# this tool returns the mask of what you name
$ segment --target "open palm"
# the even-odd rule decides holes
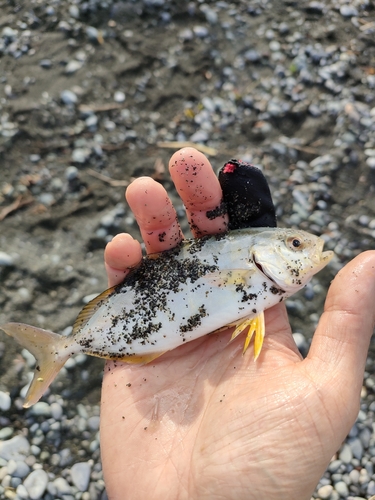
[[[111,500],[156,499],[255,499],[308,500],[332,455],[337,450],[356,417],[367,349],[374,325],[375,271],[375,252],[366,252],[351,262],[338,274],[330,288],[325,307],[307,359],[302,360],[293,341],[284,305],[280,304],[266,311],[266,334],[263,351],[255,364],[250,350],[242,357],[242,334],[229,344],[231,330],[215,333],[170,351],[148,365],[141,366],[110,362],[106,365],[102,393],[101,438],[102,458],[108,496]],[[221,197],[220,186],[206,158],[194,149],[186,148],[174,154],[170,162],[171,175],[186,207],[195,236],[224,231],[227,223],[225,215],[210,221],[205,214],[219,205]],[[147,178],[140,178],[127,189],[127,198],[138,222],[148,252],[157,252],[174,246],[182,237],[173,208],[162,186]],[[140,245],[128,235],[119,235],[107,246],[105,257],[110,286],[122,281],[126,269],[140,261]]]

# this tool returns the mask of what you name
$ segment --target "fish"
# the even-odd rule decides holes
[[[291,296],[307,284],[314,275],[326,266],[333,256],[333,251],[323,251],[324,239],[304,231],[286,228],[244,228],[221,234],[183,241],[173,249],[143,257],[138,266],[130,271],[123,282],[103,292],[86,305],[77,317],[71,335],[63,336],[34,326],[11,322],[0,325],[1,329],[33,354],[36,359],[35,372],[24,401],[24,407],[28,408],[39,400],[69,358],[79,353],[136,364],[148,363],[164,353],[193,340],[228,326],[235,327],[231,340],[247,329],[244,351],[248,348],[254,334],[254,359],[259,358],[265,333],[264,311]]]

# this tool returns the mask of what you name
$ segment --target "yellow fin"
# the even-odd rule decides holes
[[[163,352],[154,353],[146,355],[137,355],[131,356],[127,355],[122,357],[113,357],[107,359],[111,359],[115,361],[119,361],[131,364],[145,364],[149,363],[162,355],[168,351],[161,351]]]
[[[116,285],[106,290],[100,294],[88,303],[80,312],[74,324],[73,329],[73,335],[77,334],[79,330],[83,328],[90,319],[103,303],[112,293],[116,287]]]
[[[254,360],[256,361],[261,351],[265,334],[265,326],[264,313],[262,312],[254,319],[256,322],[255,328],[254,349]]]
[[[47,389],[67,360],[72,355],[69,351],[62,348],[64,342],[66,342],[66,338],[52,332],[35,327],[20,323],[7,323],[0,326],[5,333],[12,337],[25,348],[31,352],[36,359],[36,365],[33,379],[31,383],[25,398],[24,407],[27,408],[36,403]]]
[[[262,312],[255,317],[250,319],[246,319],[237,324],[236,328],[232,334],[230,341],[233,340],[247,328],[248,330],[245,341],[243,350],[243,354],[245,354],[250,344],[252,338],[255,333],[254,344],[254,361],[258,358],[262,348],[265,332],[265,328],[264,313]]]

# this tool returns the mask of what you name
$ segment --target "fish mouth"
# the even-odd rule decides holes
[[[321,269],[327,265],[332,259],[334,256],[334,252],[329,250],[323,251],[324,243],[322,239],[317,249],[317,250],[312,257],[312,260],[316,267]]]

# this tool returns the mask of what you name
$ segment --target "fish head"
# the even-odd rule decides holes
[[[253,246],[251,258],[258,269],[268,278],[284,291],[291,294],[295,292],[307,284],[313,276],[327,265],[334,256],[333,251],[323,251],[324,244],[324,240],[317,236],[301,230],[289,229],[269,229],[259,234],[259,237]]]

